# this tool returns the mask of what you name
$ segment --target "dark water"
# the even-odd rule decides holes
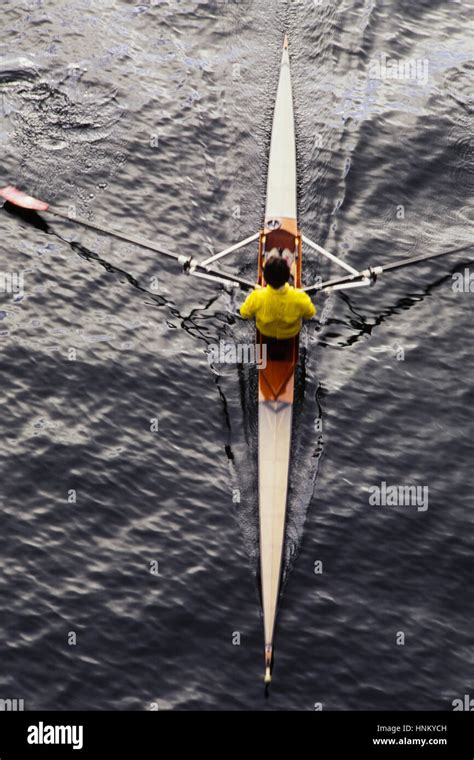
[[[327,709],[451,709],[452,700],[474,692],[474,537],[472,293],[453,289],[453,276],[474,265],[468,252],[389,275],[374,288],[318,297],[319,320],[305,328],[285,564],[287,582],[279,614],[274,685],[270,701],[262,699],[262,630],[255,572],[258,561],[256,495],[254,376],[231,366],[208,367],[206,347],[222,339],[250,340],[251,328],[233,317],[241,298],[177,275],[175,266],[151,253],[50,218],[43,229],[4,210],[0,214],[2,272],[26,271],[24,297],[2,293],[1,330],[0,697],[24,698],[26,709],[223,709],[312,710],[318,701]],[[472,16],[468,2],[277,2],[158,2],[150,4],[77,2],[2,3],[0,65],[2,184],[10,183],[90,218],[147,236],[172,249],[202,257],[257,230],[262,220],[270,123],[284,30],[289,32],[297,125],[301,227],[306,234],[357,266],[458,246],[472,238],[474,173]],[[370,506],[369,487],[382,483],[429,487],[429,508]],[[371,68],[384,52],[391,60],[427,62],[428,79],[375,78]],[[306,282],[331,270],[306,250]],[[236,255],[240,270],[253,277],[254,248]]]

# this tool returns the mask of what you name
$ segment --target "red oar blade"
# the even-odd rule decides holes
[[[0,189],[0,197],[4,198],[7,201],[17,206],[28,209],[38,211],[46,211],[48,208],[48,204],[40,200],[28,195],[12,186],[8,186]]]

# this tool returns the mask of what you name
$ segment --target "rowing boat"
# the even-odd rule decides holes
[[[295,370],[298,359],[298,337],[275,344],[257,333],[257,340],[261,344],[265,343],[266,355],[265,367],[259,370],[258,401],[258,478],[261,599],[263,614],[265,657],[265,684],[271,681],[275,624],[281,583],[291,446]],[[301,287],[301,237],[298,230],[297,216],[296,156],[293,102],[287,36],[285,36],[273,119],[268,170],[266,203],[264,227],[260,234],[258,265],[258,282],[264,287],[263,269],[266,257],[277,252],[284,256],[291,265],[295,287]]]

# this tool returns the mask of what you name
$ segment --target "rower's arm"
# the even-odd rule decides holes
[[[253,292],[249,294],[244,302],[240,308],[240,315],[245,319],[250,319],[256,317],[257,305],[257,291],[253,291]]]
[[[302,312],[302,318],[306,320],[312,319],[316,313],[316,308],[310,298],[306,293],[301,293],[302,299],[301,297],[302,304],[301,302]]]

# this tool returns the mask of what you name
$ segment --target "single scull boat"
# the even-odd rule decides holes
[[[282,571],[291,447],[294,375],[298,357],[298,337],[281,343],[282,350],[268,342],[265,366],[259,372],[258,405],[258,482],[261,597],[262,601],[265,649],[265,683],[270,683],[273,658],[273,643]],[[265,259],[270,253],[280,251],[287,259],[292,267],[295,287],[301,287],[301,239],[297,223],[296,155],[292,89],[287,36],[285,36],[273,119],[268,170],[265,220],[259,243],[258,282],[264,287],[263,272]]]

